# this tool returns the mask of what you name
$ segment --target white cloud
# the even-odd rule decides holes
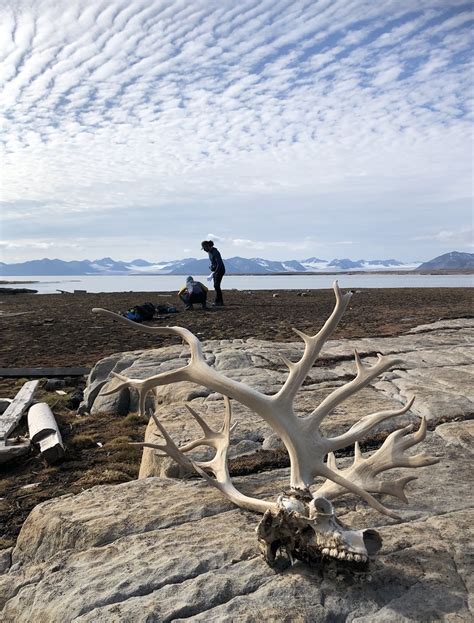
[[[444,246],[455,249],[457,246],[474,248],[474,231],[471,225],[457,230],[444,230],[419,236],[413,238],[413,240],[418,241],[425,240],[438,242]]]
[[[34,239],[17,239],[13,241],[5,240],[0,240],[0,249],[5,250],[30,249],[31,250],[49,250],[62,249],[60,250],[69,249],[79,250],[82,248],[77,243],[73,243],[58,241],[44,240],[42,241]]]
[[[195,247],[191,227],[182,241],[176,230],[185,218],[206,231],[217,221],[230,247],[276,253],[325,244],[337,251],[337,240],[354,240],[354,248],[365,249],[370,242],[359,223],[375,219],[386,223],[395,209],[399,215],[398,241],[414,239],[407,220],[417,236],[423,236],[422,210],[430,204],[439,230],[450,230],[448,215],[466,221],[471,191],[471,158],[469,85],[472,8],[466,3],[422,0],[415,5],[408,0],[308,3],[289,0],[244,0],[238,4],[209,1],[107,0],[38,0],[34,2],[0,3],[0,75],[4,112],[0,156],[2,175],[0,195],[5,207],[1,225],[3,238],[22,240],[26,220],[29,236],[47,240],[49,227],[74,225],[76,236],[86,239],[93,229],[110,221],[112,230],[129,215],[166,234],[178,249]],[[387,254],[412,260],[407,243],[394,242]],[[327,220],[337,231],[322,226],[308,242],[307,231]],[[444,240],[424,238],[428,255]],[[115,232],[106,233],[104,243],[112,255]]]
[[[282,240],[278,241],[268,240],[254,240],[228,237],[212,234],[208,234],[206,239],[212,240],[216,245],[219,244],[225,245],[228,253],[232,252],[232,248],[245,252],[247,254],[255,251],[264,252],[272,252],[276,250],[286,258],[286,254],[290,254],[307,250],[318,244],[316,241],[310,238],[300,241],[291,242]]]

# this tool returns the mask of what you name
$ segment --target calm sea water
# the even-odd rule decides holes
[[[474,275],[429,275],[407,274],[342,274],[340,275],[284,275],[242,276],[226,275],[223,281],[223,289],[251,290],[294,289],[300,290],[309,289],[326,289],[331,287],[334,280],[337,279],[341,288],[345,289],[364,288],[413,288],[436,287],[474,287]],[[70,291],[85,290],[92,293],[107,292],[163,292],[176,291],[184,284],[186,277],[173,275],[139,275],[115,276],[94,275],[73,277],[59,276],[10,277],[1,279],[5,281],[31,281],[36,283],[26,284],[10,284],[14,287],[27,287],[35,289],[40,293],[54,293],[60,290]],[[206,276],[194,275],[195,279],[206,283]]]

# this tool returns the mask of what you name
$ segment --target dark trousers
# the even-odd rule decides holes
[[[215,292],[215,305],[224,305],[223,300],[222,291],[220,285],[222,280],[225,273],[225,269],[222,269],[215,272],[213,276],[213,281]]]
[[[207,292],[202,292],[198,294],[196,293],[189,294],[188,292],[184,292],[184,293],[180,295],[181,300],[185,303],[186,306],[191,305],[199,303],[204,307],[206,306],[207,296]]]

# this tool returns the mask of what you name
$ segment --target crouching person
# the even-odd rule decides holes
[[[194,281],[193,277],[189,276],[186,280],[186,284],[179,290],[178,295],[185,305],[185,309],[189,310],[193,309],[193,304],[201,304],[203,309],[207,309],[207,299],[208,289],[205,285],[198,281]]]

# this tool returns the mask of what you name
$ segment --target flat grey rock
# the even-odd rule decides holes
[[[254,621],[256,615],[275,621],[302,620],[399,621],[471,621],[467,598],[472,580],[467,545],[472,536],[473,514],[470,504],[468,472],[471,462],[461,456],[456,463],[454,446],[446,448],[441,437],[432,432],[423,447],[443,454],[441,463],[418,471],[419,480],[411,484],[408,494],[411,510],[407,509],[400,524],[367,508],[361,514],[360,501],[351,496],[338,508],[345,522],[377,526],[385,542],[378,560],[366,571],[353,571],[335,562],[313,569],[299,563],[283,574],[272,571],[258,554],[254,530],[259,516],[236,508],[199,480],[185,482],[152,478],[116,486],[95,487],[76,496],[67,496],[43,503],[34,509],[24,526],[12,556],[14,570],[0,577],[0,604],[3,622],[31,620],[50,623],[69,621],[178,621],[188,619],[203,621]],[[256,495],[271,495],[287,480],[287,469],[235,479],[238,488]],[[458,422],[452,428],[463,434]]]
[[[324,397],[349,379],[353,365],[351,353],[355,341],[368,363],[378,351],[395,353],[409,364],[400,365],[338,407],[323,424],[326,435],[339,434],[369,412],[401,407],[412,390],[418,396],[411,410],[397,419],[398,424],[418,423],[421,411],[429,417],[432,430],[412,454],[424,452],[438,457],[438,464],[416,470],[396,469],[384,474],[391,479],[414,473],[418,478],[407,486],[408,507],[394,498],[382,500],[401,515],[400,523],[381,515],[352,494],[335,501],[338,516],[351,527],[377,527],[384,540],[378,559],[366,569],[355,569],[334,560],[313,569],[301,563],[280,574],[269,568],[257,551],[255,528],[261,516],[236,508],[201,479],[148,478],[115,486],[102,486],[42,503],[30,513],[0,575],[0,617],[5,623],[134,622],[196,621],[349,622],[472,622],[472,561],[469,556],[474,516],[472,508],[472,395],[466,391],[470,380],[472,321],[434,323],[403,337],[378,339],[375,349],[363,340],[329,342],[330,363],[322,372],[316,367],[295,402],[299,413],[309,413]],[[294,361],[302,351],[300,343],[274,345],[256,340],[207,342],[204,346],[208,362],[264,391],[280,386],[287,370],[275,364],[278,350]],[[191,440],[199,431],[181,402],[188,399],[213,427],[220,427],[224,410],[223,397],[188,384],[176,384],[173,392],[159,388],[151,399],[169,433],[180,443]],[[100,365],[90,383],[111,383],[110,373],[118,364],[129,376],[154,374],[153,370],[175,369],[186,361],[186,349],[179,345],[158,351],[129,353]],[[242,406],[234,404],[233,421],[237,423],[231,450],[237,457],[259,452],[263,441],[272,437],[273,431]],[[272,500],[288,486],[289,469],[272,469],[234,478],[235,485],[244,494]],[[369,437],[370,449],[396,423],[388,421]],[[100,389],[89,405],[100,412]],[[337,458],[339,468],[349,467],[352,457]],[[149,468],[151,474],[160,467],[159,462]]]

